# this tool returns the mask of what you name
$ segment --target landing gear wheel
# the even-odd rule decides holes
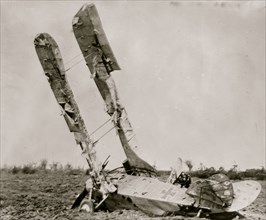
[[[83,200],[80,205],[79,208],[80,211],[84,210],[85,211],[89,213],[94,213],[94,205],[92,201],[90,200]]]

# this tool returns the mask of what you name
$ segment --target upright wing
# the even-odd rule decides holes
[[[91,169],[97,172],[99,168],[97,164],[95,152],[93,144],[89,136],[83,120],[76,102],[75,101],[72,90],[71,89],[66,78],[64,64],[57,44],[53,38],[49,34],[45,33],[42,33],[37,35],[34,41],[35,48],[41,64],[56,99],[60,107],[61,107],[63,116],[66,122],[69,129],[74,135],[76,143],[80,145]]]
[[[127,157],[127,161],[125,161],[124,166],[129,172],[134,171],[140,171],[156,172],[154,168],[138,156],[135,152],[138,148],[133,130],[128,118],[125,108],[120,104],[114,80],[113,79],[110,74],[114,70],[120,70],[119,66],[114,56],[102,27],[98,13],[93,3],[89,5],[85,4],[78,12],[73,19],[73,29],[74,33],[87,65],[106,105],[107,113],[112,117],[125,153]]]
[[[99,51],[104,58],[106,58],[102,60],[108,64],[108,70],[111,71],[116,70],[120,70],[120,68],[113,53],[106,36],[102,27],[101,21],[95,6],[92,4],[89,5],[85,4],[76,15],[73,19],[72,24],[75,29],[79,29],[81,31],[75,32],[75,37],[85,39],[79,42],[83,55],[87,57],[86,61],[91,72],[93,72],[94,66],[94,62],[93,58]],[[100,49],[99,47],[100,44]]]

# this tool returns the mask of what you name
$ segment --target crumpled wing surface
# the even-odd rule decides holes
[[[168,212],[170,213],[179,211],[182,206],[191,206],[195,201],[193,198],[186,194],[186,188],[181,188],[178,186],[167,183],[162,182],[157,179],[148,177],[133,176],[127,175],[124,179],[119,180],[118,189],[118,194],[124,196],[125,198],[129,197],[135,205],[143,211],[149,214],[158,215],[163,215]]]
[[[66,78],[64,65],[60,51],[58,46],[54,39],[47,33],[42,33],[35,36],[34,43],[37,54],[45,74],[56,99],[61,109],[64,118],[71,133],[73,133],[77,144],[81,146],[83,151],[86,153],[86,158],[90,160],[88,165],[92,168],[96,162],[96,158],[94,149],[83,120],[80,113],[77,103],[75,101],[73,93],[70,87]]]

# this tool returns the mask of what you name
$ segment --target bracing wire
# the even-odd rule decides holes
[[[98,130],[108,123],[111,119],[112,118],[109,119],[97,128],[90,134],[90,136],[97,132]]]
[[[95,141],[93,142],[96,143],[106,135],[113,130],[116,126],[114,126],[111,128],[101,136]]]
[[[66,73],[68,71],[78,64],[83,60],[84,60],[84,58],[86,63],[86,58],[90,56],[91,54],[91,53],[87,55],[83,58],[79,60],[75,63],[65,70]],[[72,61],[74,59],[73,57]]]
[[[77,54],[77,55],[73,57],[64,64],[66,65],[70,63],[75,59],[81,55],[83,54],[81,53]]]
[[[75,66],[80,63],[83,59],[81,59],[75,63],[65,70],[67,72],[68,71]]]

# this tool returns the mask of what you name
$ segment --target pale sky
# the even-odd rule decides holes
[[[121,101],[125,107],[139,143],[143,159],[161,169],[169,169],[177,158],[190,159],[197,168],[201,162],[208,167],[212,166],[229,168],[236,163],[241,169],[265,167],[265,1],[200,2],[140,1],[95,1],[106,34],[115,55],[122,69],[112,73],[116,83]],[[58,43],[66,68],[70,66],[67,62],[80,53],[79,48],[72,31],[72,18],[83,5],[83,1],[1,1],[1,165],[19,165],[38,161],[45,159],[65,164],[69,162],[75,166],[86,166],[79,147],[75,143],[73,135],[69,132],[37,57],[33,43],[34,36],[42,32],[49,33]],[[83,60],[66,74],[90,133],[109,118],[104,111],[104,103]],[[120,166],[125,157],[116,133],[113,131],[98,142],[97,151],[100,161],[112,154],[109,168]],[[110,123],[104,130],[93,136],[95,140],[111,127]],[[81,55],[75,61],[82,60]]]

